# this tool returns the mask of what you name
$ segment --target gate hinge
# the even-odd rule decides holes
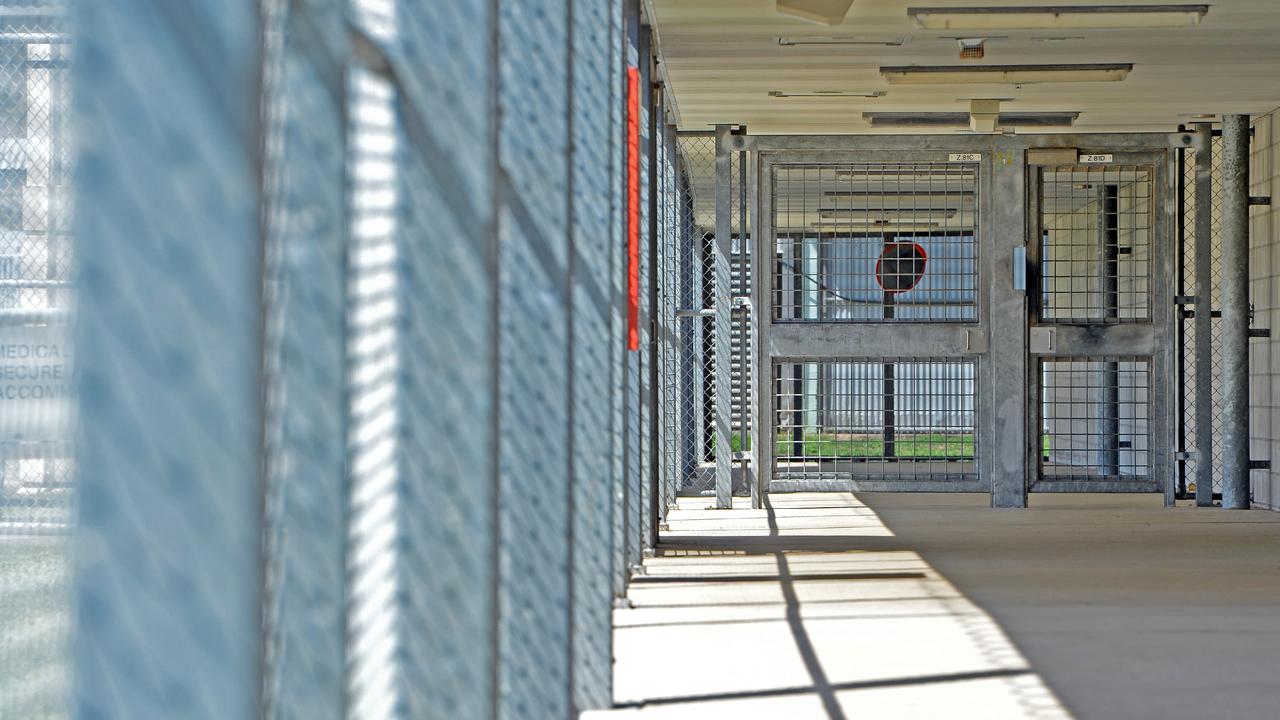
[[[1248,338],[1271,338],[1271,330],[1268,328],[1250,328],[1248,331]]]
[[[1249,206],[1270,206],[1272,203],[1272,198],[1269,196],[1249,196]]]
[[[1193,305],[1197,302],[1197,297],[1193,295],[1177,295],[1174,299],[1175,306],[1176,305],[1182,306]]]
[[[1175,461],[1188,461],[1195,460],[1197,456],[1197,453],[1193,451],[1177,451],[1174,455]]]
[[[1269,470],[1271,467],[1271,460],[1251,460],[1249,463],[1249,470]]]
[[[745,451],[737,451],[733,453],[733,462],[750,461],[750,453]]]

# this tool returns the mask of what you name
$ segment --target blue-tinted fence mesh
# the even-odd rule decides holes
[[[310,14],[292,13],[284,0],[267,4],[264,92],[266,251],[264,294],[265,471],[264,536],[265,561],[263,717],[339,720],[343,711],[345,622],[344,589],[346,444],[341,441],[347,423],[344,383],[346,353],[344,329],[331,321],[342,314],[346,299],[347,202],[345,176],[347,142],[342,94],[332,94],[325,71],[344,55],[343,0],[310,3]]]
[[[72,51],[64,3],[3,0],[0,4],[0,717],[29,718],[63,717],[70,684],[68,649],[71,569],[68,542],[73,524],[75,491],[71,436],[74,413],[70,391],[72,350],[68,315],[72,311],[69,172],[70,159],[68,62]]]
[[[85,369],[85,479],[76,478],[67,315],[72,307],[68,34],[61,7],[51,1],[0,14],[0,122],[8,155],[0,159],[0,361],[35,377],[5,377],[2,392],[24,393],[0,413],[0,717],[45,718],[69,715],[352,718],[547,718],[610,703],[611,607],[652,536],[649,505],[669,506],[689,471],[666,453],[676,435],[658,409],[689,383],[673,380],[705,362],[648,300],[652,288],[667,311],[697,301],[688,204],[692,191],[668,117],[644,95],[642,118],[641,351],[625,353],[624,65],[650,70],[637,7],[611,0],[547,0],[499,5],[482,0],[422,4],[380,0],[189,2],[180,9],[148,0],[83,5],[82,18],[96,29],[75,87],[91,117],[81,124],[80,225],[91,317],[80,337],[95,353]],[[70,571],[69,542],[78,480],[86,483],[81,572]],[[80,606],[77,643],[70,643],[72,586]],[[688,435],[679,463],[688,466],[696,438]],[[661,255],[648,254],[651,226]]]

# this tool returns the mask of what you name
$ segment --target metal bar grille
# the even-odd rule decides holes
[[[1112,167],[1065,167],[1046,170],[1042,173],[1041,238],[1042,305],[1041,318],[1046,321],[1107,324],[1150,321],[1151,315],[1150,287],[1153,222],[1153,168],[1116,166]]]
[[[1150,396],[1151,379],[1148,360],[1134,357],[1097,357],[1066,360],[1044,360],[1041,365],[1042,438],[1041,478],[1045,480],[1064,480],[1086,482],[1151,481]]]
[[[773,182],[774,225],[778,242],[772,305],[774,322],[971,322],[977,320],[977,165],[919,162],[909,163],[782,165],[775,168]]]
[[[775,363],[773,380],[775,461],[773,479],[823,482],[857,480],[874,482],[969,481],[977,479],[976,455],[975,363],[930,359],[878,358],[866,360],[795,363]]]

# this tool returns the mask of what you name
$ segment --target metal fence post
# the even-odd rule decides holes
[[[1249,375],[1248,364],[1249,314],[1249,182],[1248,177],[1250,129],[1248,115],[1228,115],[1223,118],[1222,197],[1222,326],[1221,355],[1222,359],[1223,461],[1223,508],[1246,509],[1250,506],[1249,439]]]
[[[984,265],[990,279],[991,320],[988,361],[979,381],[984,384],[979,409],[987,415],[988,462],[983,464],[983,470],[988,472],[993,507],[1026,507],[1028,482],[1038,473],[1041,429],[1032,420],[1038,418],[1038,407],[1027,407],[1037,396],[1028,392],[1028,384],[1038,385],[1035,360],[1028,358],[1027,292],[1016,288],[1012,282],[1015,262],[1019,262],[1018,249],[1028,243],[1025,219],[1028,207],[1025,201],[1027,183],[1038,183],[1038,175],[1026,167],[1024,150],[998,140],[992,148],[997,156],[984,163],[980,187],[980,216],[991,218],[979,227],[980,258],[985,251]]]
[[[715,198],[714,307],[715,311],[714,330],[715,349],[714,358],[714,385],[716,484],[716,508],[727,509],[732,507],[732,475],[731,406],[732,300],[730,259],[732,253],[730,193],[731,175],[731,152],[729,145],[730,125],[717,125],[715,155]]]

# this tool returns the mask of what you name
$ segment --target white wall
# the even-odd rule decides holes
[[[1250,354],[1251,398],[1250,429],[1253,459],[1275,459],[1277,466],[1271,470],[1252,473],[1255,506],[1280,510],[1280,267],[1277,263],[1280,259],[1280,109],[1255,120],[1251,168],[1251,194],[1276,198],[1277,206],[1261,206],[1251,209],[1250,264],[1250,298],[1255,307],[1254,327],[1271,328],[1274,334],[1270,340],[1252,340]]]

